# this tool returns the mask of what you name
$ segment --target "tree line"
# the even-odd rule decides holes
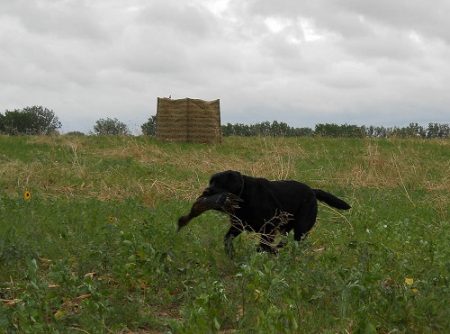
[[[450,138],[450,124],[430,123],[425,127],[413,122],[404,127],[362,126],[347,124],[323,123],[316,125],[314,129],[307,127],[291,127],[287,123],[275,121],[271,122],[267,121],[253,124],[229,123],[221,126],[222,134],[226,136],[263,136],[286,137],[314,136],[359,138],[368,137],[380,138],[397,137],[442,138]],[[39,106],[33,106],[0,113],[0,134],[17,135],[46,135],[57,134],[62,125],[58,118],[52,110]],[[125,123],[121,122],[116,118],[101,118],[94,123],[92,135],[130,135],[131,133]],[[157,127],[156,116],[150,116],[147,122],[141,125],[142,134],[155,137]],[[78,135],[85,135],[81,132],[75,131],[67,134]]]
[[[286,137],[307,136],[342,137],[356,138],[371,137],[377,138],[400,137],[440,138],[450,138],[450,124],[429,123],[427,127],[423,127],[417,123],[411,123],[405,127],[362,126],[347,124],[323,123],[316,125],[314,129],[306,127],[299,128],[291,127],[286,123],[274,121],[273,123],[265,122],[248,125],[239,123],[233,124],[228,123],[222,126],[222,132],[224,136],[282,136]]]

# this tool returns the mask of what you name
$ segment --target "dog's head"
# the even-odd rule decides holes
[[[205,190],[202,196],[209,196],[214,194],[227,192],[239,196],[241,195],[243,190],[244,184],[244,180],[242,174],[236,171],[229,170],[224,172],[216,173],[210,178],[209,185]]]

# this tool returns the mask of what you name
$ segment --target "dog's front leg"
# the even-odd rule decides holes
[[[280,232],[281,239],[277,245],[276,246],[277,250],[278,249],[282,248],[287,245],[288,241],[288,233],[287,231],[284,231]]]
[[[226,234],[224,238],[224,246],[226,254],[231,258],[233,258],[234,254],[233,239],[239,235],[242,231],[242,229],[240,229],[234,225],[232,225]]]
[[[260,237],[260,243],[257,249],[258,252],[268,252],[272,254],[277,254],[277,248],[273,248],[272,244],[274,240],[274,236],[271,234],[261,234]]]

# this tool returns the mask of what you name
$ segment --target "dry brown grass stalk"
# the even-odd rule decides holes
[[[41,196],[89,197],[104,200],[114,199],[118,200],[137,196],[150,203],[172,198],[191,201],[199,195],[212,174],[227,169],[238,170],[245,174],[265,177],[272,180],[295,179],[309,184],[316,188],[343,187],[354,189],[368,188],[387,189],[400,188],[412,202],[411,190],[421,188],[429,192],[450,191],[450,160],[440,164],[432,163],[433,156],[425,157],[427,142],[421,141],[411,143],[398,140],[387,141],[365,140],[357,143],[343,156],[335,155],[335,148],[328,147],[329,142],[317,139],[255,138],[230,138],[220,145],[181,146],[176,144],[161,144],[153,140],[143,140],[139,138],[102,138],[102,146],[96,145],[97,139],[89,137],[61,137],[31,137],[27,140],[32,144],[49,145],[51,150],[46,149],[38,158],[27,161],[3,158],[0,169],[3,188],[9,193],[17,193],[17,189],[31,188],[41,190]],[[134,174],[133,167],[141,164],[141,170],[148,170],[145,174]],[[433,145],[448,146],[448,141],[436,141]],[[120,160],[131,159],[129,170]],[[439,199],[440,206],[447,204],[444,199]]]
[[[269,220],[265,222],[259,231],[254,230],[251,226],[247,226],[237,217],[232,214],[229,215],[233,220],[236,227],[242,232],[252,232],[246,237],[255,243],[260,243],[271,248],[275,250],[280,243],[284,245],[286,242],[286,237],[288,236],[282,233],[283,228],[292,218],[292,214],[283,211],[277,213]],[[273,229],[274,233],[270,234],[262,232],[267,228],[267,229],[271,230],[271,226],[275,224],[277,228]],[[273,240],[270,243],[269,240]]]

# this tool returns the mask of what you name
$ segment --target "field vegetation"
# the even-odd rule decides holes
[[[89,136],[0,136],[0,333],[347,333],[448,333],[450,328],[450,141],[446,139],[416,139],[227,137],[221,145],[163,143],[147,137]],[[233,168],[249,175],[278,179],[294,179],[331,192],[351,203],[352,210],[343,213],[321,204],[317,224],[305,240],[297,244],[290,235],[288,245],[276,256],[257,252],[253,234],[243,234],[235,240],[236,257],[230,260],[224,253],[222,241],[228,226],[227,218],[219,213],[209,212],[197,218],[180,233],[175,233],[178,216],[185,214],[205,186],[211,173]]]

